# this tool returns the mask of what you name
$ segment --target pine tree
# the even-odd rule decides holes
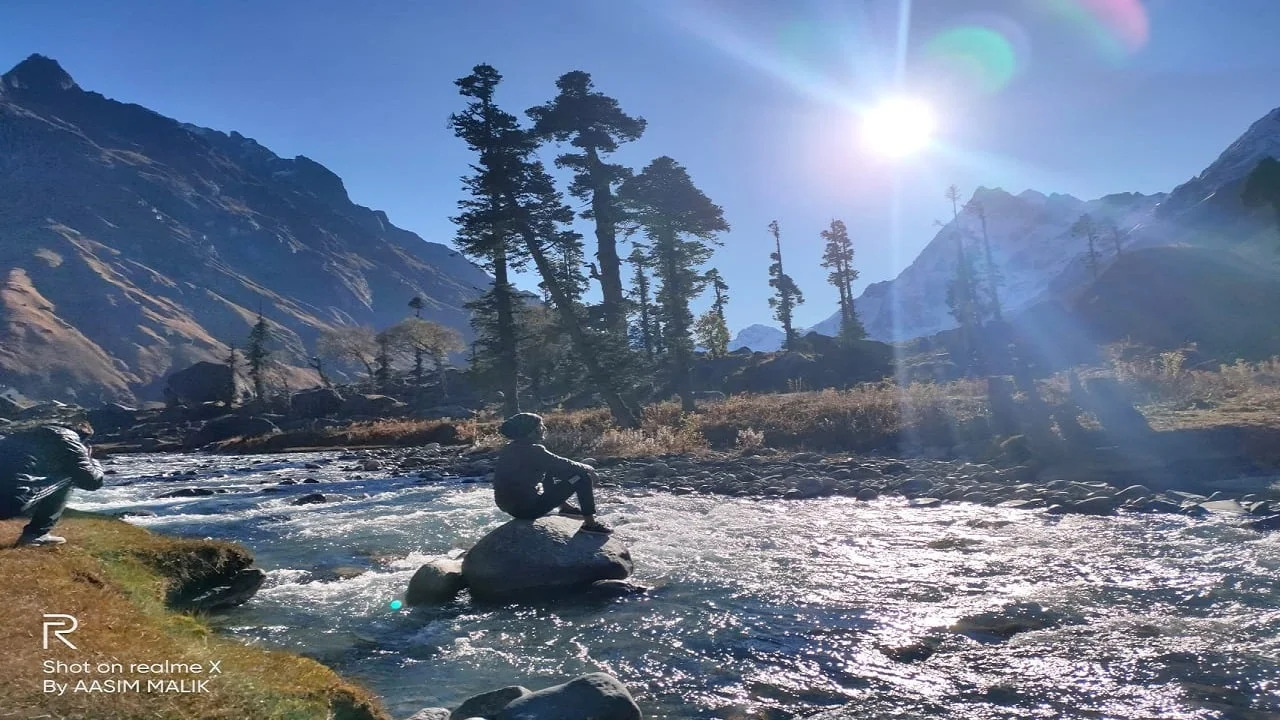
[[[769,305],[775,309],[775,316],[783,325],[786,349],[791,350],[796,339],[796,334],[793,327],[793,310],[804,301],[802,293],[792,278],[785,273],[780,242],[780,229],[778,223],[775,219],[767,226],[775,241],[775,252],[770,254],[771,264],[769,268],[770,279],[769,283],[775,290],[775,295],[769,298]]]
[[[728,292],[729,288],[727,284],[716,268],[712,268],[705,273],[705,280],[712,289],[714,296],[712,306],[712,310],[727,327],[727,323],[725,311],[729,298]]]
[[[452,219],[458,227],[457,242],[463,253],[479,261],[495,278],[492,288],[475,307],[488,315],[480,320],[485,334],[474,349],[488,356],[475,358],[487,369],[486,376],[493,378],[502,396],[504,414],[511,415],[520,411],[518,388],[519,364],[515,319],[516,291],[509,279],[509,271],[523,260],[518,241],[510,198],[522,168],[509,149],[513,143],[523,143],[525,135],[513,116],[498,109],[494,102],[494,92],[502,77],[492,66],[483,64],[475,66],[472,74],[456,81],[460,94],[469,99],[466,109],[451,116],[450,127],[480,157],[472,166],[474,173],[462,180],[470,196],[458,202],[460,214]]]
[[[721,208],[713,203],[693,183],[685,169],[669,157],[662,156],[653,161],[639,174],[624,183],[618,194],[652,243],[651,255],[655,274],[662,284],[658,294],[663,332],[672,379],[685,411],[695,410],[691,375],[693,352],[691,300],[702,288],[706,277],[696,269],[710,258],[717,234],[729,230]]]
[[[390,385],[394,377],[394,353],[397,348],[395,335],[386,330],[375,335],[376,352],[375,359],[374,382],[379,391],[385,392]]]
[[[975,215],[979,219],[980,223],[982,244],[985,262],[985,274],[987,283],[988,305],[994,320],[1001,323],[1003,319],[998,287],[1001,283],[1001,275],[994,259],[990,244],[985,207],[981,202],[972,198],[965,206],[965,210]]]
[[[415,385],[420,387],[423,383],[424,373],[424,349],[415,345],[413,348],[414,360],[413,375]],[[408,306],[414,310],[414,318],[421,319],[421,310],[426,304],[420,296],[415,296],[409,301]]]
[[[658,345],[658,331],[656,327],[656,314],[652,300],[650,273],[652,269],[646,247],[635,244],[628,259],[633,269],[631,297],[631,304],[637,317],[636,335],[639,347],[643,349],[647,360],[653,361]]]
[[[224,389],[224,403],[229,408],[233,407],[237,400],[237,378],[239,371],[239,360],[236,346],[233,342],[229,347],[229,351],[225,363],[229,370],[227,383]]]
[[[854,250],[845,225],[842,221],[833,219],[828,229],[821,232],[821,236],[826,242],[821,266],[830,270],[828,281],[838,289],[840,313],[840,337],[845,341],[865,339],[866,331],[857,315],[853,295],[852,286],[859,274],[852,266],[854,255]]]
[[[579,302],[581,270],[571,260],[581,254],[581,236],[560,226],[573,221],[574,213],[565,203],[542,163],[533,156],[539,144],[535,135],[520,128],[514,116],[499,109],[493,104],[494,90],[502,78],[491,66],[477,66],[473,75],[459,81],[465,95],[475,97],[483,106],[491,140],[481,154],[481,165],[494,169],[484,187],[495,209],[494,216],[501,231],[519,242],[519,254],[532,261],[577,356],[586,369],[590,383],[609,405],[616,424],[628,428],[639,427],[639,415],[623,397],[622,388],[627,378],[620,365],[606,364],[600,345],[585,328]],[[506,396],[518,390],[518,373],[510,383],[510,393],[504,391],[505,404],[510,408],[513,400]],[[511,367],[517,367],[514,327],[511,338]],[[498,307],[499,319],[504,311]]]
[[[944,197],[952,202],[953,218],[949,226],[956,243],[956,273],[947,290],[946,300],[950,313],[959,325],[961,353],[957,367],[962,368],[966,373],[981,365],[977,334],[981,325],[982,317],[975,282],[976,272],[972,255],[966,248],[964,241],[965,231],[960,227],[958,203],[960,196],[957,186],[950,185]]]
[[[271,351],[269,344],[272,339],[272,333],[269,325],[260,310],[255,323],[250,332],[246,347],[246,359],[248,367],[248,373],[253,386],[256,399],[265,400],[265,375]]]
[[[1097,245],[1099,238],[1099,224],[1087,213],[1081,216],[1071,227],[1072,236],[1085,238],[1087,242],[1086,264],[1091,272],[1093,279],[1097,279],[1099,275],[1100,263]]]
[[[617,225],[624,215],[614,193],[616,186],[631,176],[631,171],[622,165],[607,163],[604,158],[617,150],[620,144],[638,139],[644,132],[645,120],[624,114],[615,99],[595,90],[590,75],[580,70],[563,74],[556,83],[559,94],[549,103],[528,110],[527,114],[534,122],[533,133],[540,138],[552,138],[559,142],[569,142],[577,151],[557,156],[556,166],[575,171],[570,193],[575,198],[590,201],[591,206],[581,217],[594,220],[597,245],[598,276],[602,293],[602,313],[606,330],[619,342],[625,335],[625,303],[621,275],[621,263],[617,248]]]

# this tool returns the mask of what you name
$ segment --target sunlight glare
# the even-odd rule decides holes
[[[878,154],[893,158],[901,158],[916,154],[929,146],[936,128],[936,119],[932,107],[921,99],[909,97],[893,97],[884,100],[866,112],[863,117],[863,141],[869,149]]]

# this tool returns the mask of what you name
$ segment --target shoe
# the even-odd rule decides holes
[[[569,503],[563,503],[558,510],[558,514],[563,516],[580,517],[584,517],[584,513],[577,507]]]
[[[591,521],[589,522],[584,522],[580,528],[580,532],[584,532],[607,535],[612,533],[613,529],[597,521]]]
[[[47,533],[39,536],[23,535],[17,541],[16,546],[36,546],[59,545],[66,542],[65,538]]]

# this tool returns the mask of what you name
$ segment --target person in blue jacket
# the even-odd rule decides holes
[[[583,517],[581,531],[608,534],[613,530],[596,520],[594,485],[599,479],[595,468],[554,454],[541,444],[545,431],[542,417],[532,413],[519,413],[508,418],[498,429],[510,441],[499,453],[495,469],[494,482],[495,502],[500,509],[518,519],[536,519],[558,509],[563,515],[579,515]],[[568,499],[574,496],[578,498],[580,509],[568,504]]]
[[[102,487],[104,479],[103,471],[78,433],[69,426],[43,424],[16,430],[4,429],[5,435],[0,438],[0,519],[30,518],[16,544],[20,546],[41,546],[62,544],[66,539],[50,533],[62,515],[73,488],[96,490]],[[88,423],[76,423],[76,427],[86,434],[93,433]]]

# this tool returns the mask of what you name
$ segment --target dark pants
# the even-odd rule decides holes
[[[543,483],[544,490],[543,494],[530,497],[523,502],[502,509],[509,514],[519,519],[536,519],[552,512],[571,497],[576,495],[584,515],[594,515],[596,511],[593,483],[590,477],[582,475],[574,477],[574,483],[567,480],[547,481]]]
[[[18,497],[10,495],[0,499],[0,519],[12,519],[18,517],[29,517],[30,521],[23,530],[23,536],[37,537],[50,532],[62,515],[73,487],[67,485],[41,498],[25,503]]]

